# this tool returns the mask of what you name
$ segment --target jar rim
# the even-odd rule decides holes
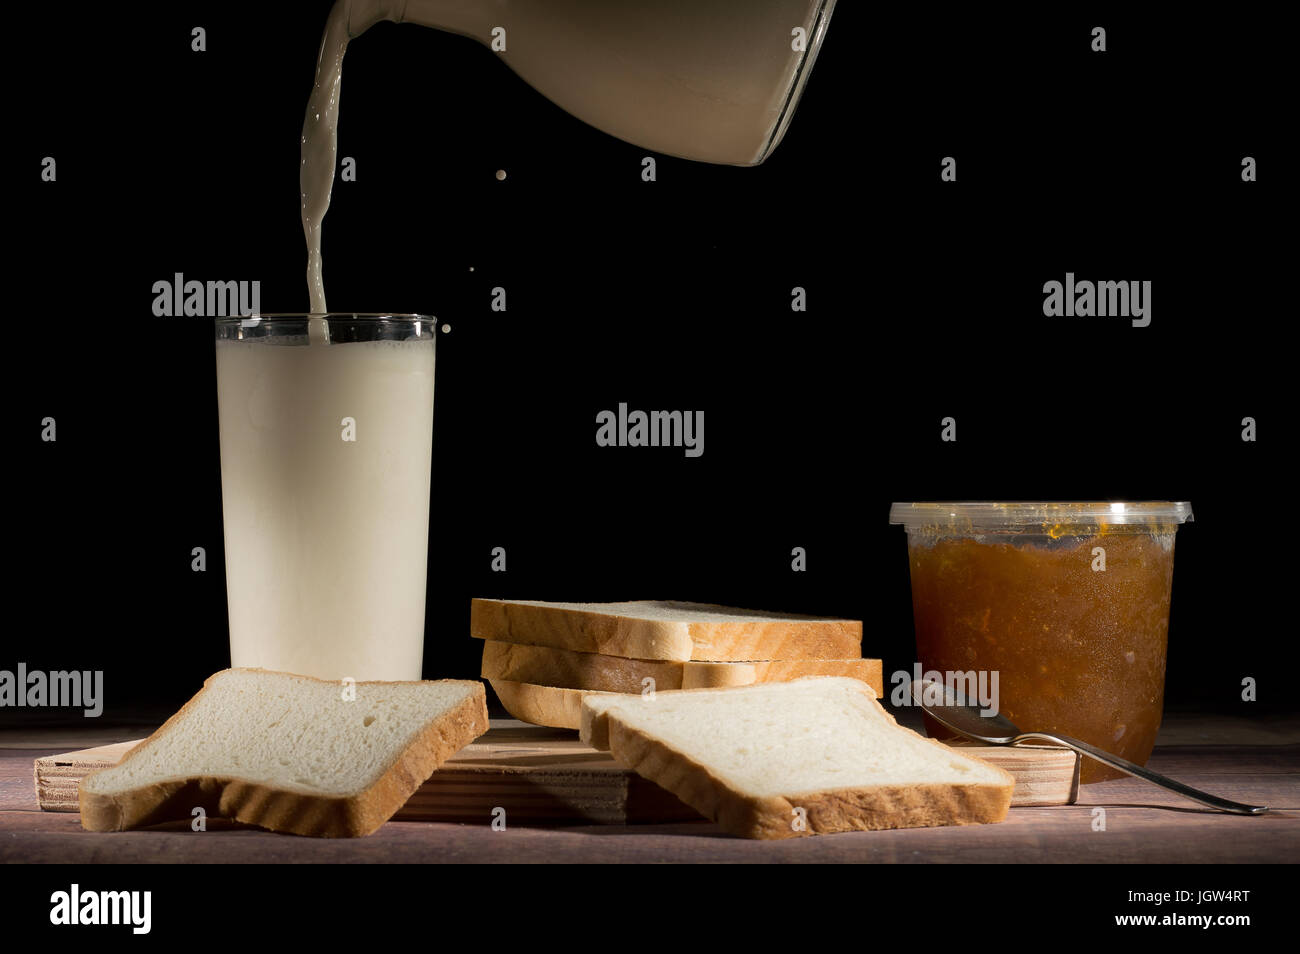
[[[910,529],[943,528],[1023,529],[1074,526],[1119,529],[1129,525],[1138,530],[1156,524],[1180,525],[1193,520],[1191,503],[1184,501],[1103,501],[1081,502],[1015,501],[968,501],[964,502],[895,502],[890,506],[889,523]]]

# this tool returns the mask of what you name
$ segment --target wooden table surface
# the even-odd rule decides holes
[[[481,825],[391,822],[367,838],[351,840],[308,839],[251,829],[221,830],[221,822],[210,822],[208,831],[159,830],[104,834],[84,832],[75,813],[46,813],[38,809],[32,782],[35,757],[143,736],[140,726],[0,731],[0,862],[150,862],[191,863],[260,862],[927,862],[1172,863],[1293,862],[1300,859],[1300,717],[1235,718],[1169,715],[1149,767],[1190,784],[1241,801],[1268,804],[1277,810],[1261,817],[1239,817],[1208,811],[1133,778],[1084,786],[1076,806],[1012,809],[1006,821],[996,825],[852,833],[772,842],[737,840],[704,821],[666,825],[491,828],[487,818]],[[1104,809],[1104,830],[1097,830],[1098,808]]]

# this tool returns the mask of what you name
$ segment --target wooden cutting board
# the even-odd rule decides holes
[[[700,816],[670,793],[620,765],[609,754],[584,745],[573,731],[535,726],[509,719],[492,719],[490,731],[455,755],[427,780],[396,815],[396,820],[478,822],[492,819],[493,809],[504,808],[510,821],[561,823],[618,824],[681,821]],[[1069,750],[1047,747],[1000,747],[971,746],[966,749],[1016,776],[1012,806],[1070,804],[1078,794],[1077,756]],[[93,770],[116,764],[140,740],[134,740],[35,759],[34,771],[37,796],[42,811],[78,811],[77,788],[80,779]]]

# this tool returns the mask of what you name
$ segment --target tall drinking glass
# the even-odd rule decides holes
[[[232,665],[286,671],[333,680],[413,680],[421,677],[426,582],[436,323],[426,316],[332,314],[323,316],[281,315],[216,320],[216,351],[225,548]]]

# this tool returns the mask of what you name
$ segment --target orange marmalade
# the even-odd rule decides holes
[[[1192,513],[1186,504],[895,504],[890,521],[906,524],[918,656],[923,670],[941,672],[998,672],[999,711],[1024,731],[1062,732],[1143,765],[1150,755],[1161,722],[1175,530]],[[1080,778],[1085,783],[1121,775],[1084,758]],[[930,735],[952,735],[927,719]]]

